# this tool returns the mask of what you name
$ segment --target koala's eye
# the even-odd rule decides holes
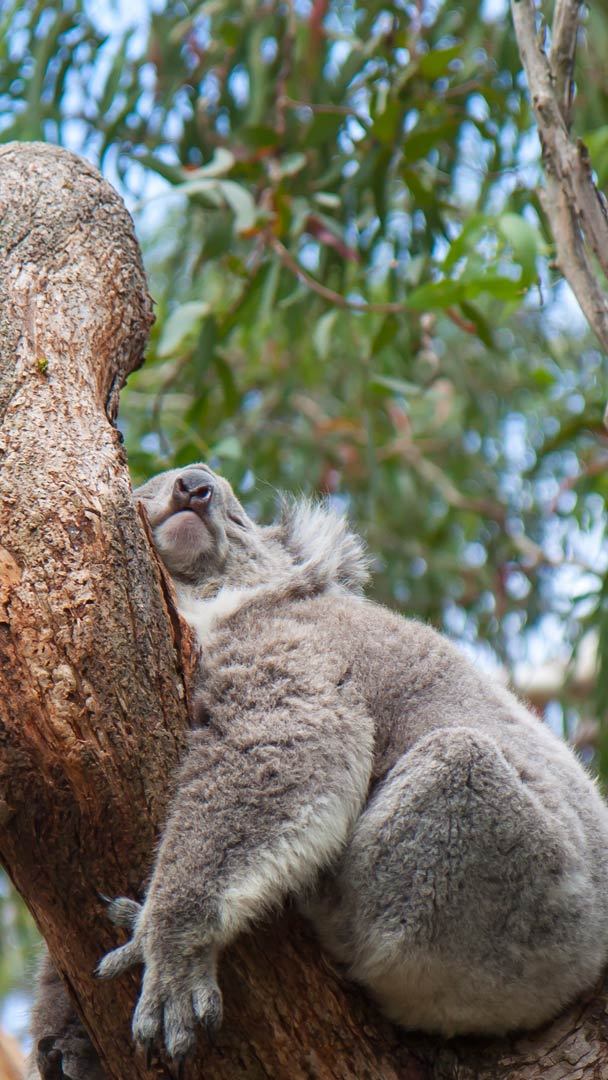
[[[237,515],[231,512],[227,512],[228,519],[241,528],[245,529],[247,526],[245,521]]]

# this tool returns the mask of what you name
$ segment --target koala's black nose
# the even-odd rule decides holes
[[[195,469],[191,469],[181,474],[175,481],[173,491],[173,500],[176,510],[190,509],[198,513],[204,512],[212,499],[214,488],[213,482],[208,473]]]

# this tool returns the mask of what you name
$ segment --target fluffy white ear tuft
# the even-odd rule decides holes
[[[282,503],[279,537],[311,589],[337,584],[359,593],[369,578],[369,561],[362,539],[350,529],[346,518],[329,508],[328,504],[316,503],[308,499],[292,499],[284,498]]]

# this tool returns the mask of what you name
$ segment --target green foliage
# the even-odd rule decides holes
[[[0,871],[0,1003],[8,1003],[13,1006],[13,1019],[10,1026],[15,1033],[22,1034],[22,1025],[25,1018],[22,1003],[19,999],[19,995],[27,990],[31,984],[36,958],[39,951],[39,938],[28,912],[1,869]]]

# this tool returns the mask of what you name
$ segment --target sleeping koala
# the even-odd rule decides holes
[[[291,893],[314,924],[323,945],[396,1023],[442,1035],[498,1033],[540,1025],[594,983],[608,955],[608,809],[574,754],[510,693],[482,674],[446,639],[418,621],[406,620],[360,595],[368,574],[361,543],[335,514],[306,502],[286,503],[279,523],[263,528],[250,520],[227,482],[202,463],[156,476],[136,491],[149,517],[156,547],[175,584],[180,611],[196,632],[201,648],[193,732],[144,903],[118,899],[111,907],[117,921],[131,924],[131,940],[102,959],[99,975],[113,978],[134,964],[143,964],[142,991],[133,1021],[134,1038],[147,1045],[162,1039],[170,1056],[180,1057],[192,1049],[198,1023],[214,1029],[221,1021],[222,1003],[217,980],[218,954],[244,928]]]

